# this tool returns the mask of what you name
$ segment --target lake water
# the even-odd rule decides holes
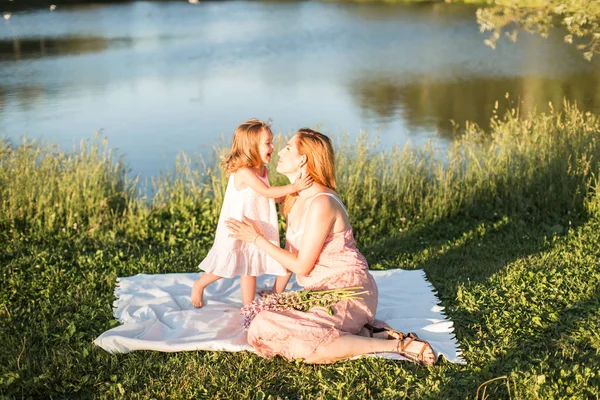
[[[250,117],[272,120],[273,131],[288,133],[306,125],[338,138],[346,132],[352,137],[365,130],[378,135],[382,146],[402,145],[409,140],[416,145],[437,137],[442,146],[452,135],[451,120],[461,124],[468,119],[486,127],[497,99],[501,108],[519,105],[525,113],[532,110],[547,111],[549,100],[559,105],[564,97],[575,100],[580,107],[600,114],[600,62],[586,62],[575,48],[564,43],[559,31],[546,39],[521,33],[516,44],[503,40],[494,51],[483,44],[489,33],[480,33],[475,18],[475,7],[450,4],[403,5],[318,2],[263,2],[237,1],[190,4],[186,2],[138,2],[108,5],[90,5],[14,13],[9,20],[0,20],[0,134],[16,142],[25,134],[33,138],[43,137],[67,148],[100,130],[125,157],[133,172],[147,177],[171,167],[179,150],[208,156],[224,134],[228,140],[237,124]]]

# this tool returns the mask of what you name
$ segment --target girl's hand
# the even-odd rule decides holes
[[[243,221],[239,221],[235,219],[230,218],[225,221],[225,224],[230,231],[229,237],[231,237],[250,243],[254,243],[258,237],[262,236],[261,232],[256,226],[253,221],[244,216]]]
[[[304,175],[303,177],[301,172],[295,181],[293,185],[296,192],[299,192],[308,188],[313,185],[313,178],[308,174]]]

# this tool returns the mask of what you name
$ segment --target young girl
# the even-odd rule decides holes
[[[242,221],[244,216],[254,221],[269,241],[279,246],[278,222],[274,199],[281,199],[287,195],[301,191],[312,185],[312,178],[308,175],[303,177],[299,176],[292,184],[276,187],[270,187],[266,166],[270,161],[274,149],[272,132],[267,124],[257,119],[251,119],[239,125],[234,132],[231,150],[222,163],[229,176],[228,182],[212,248],[199,267],[205,272],[194,283],[191,294],[191,303],[198,308],[203,307],[203,293],[207,285],[224,277],[240,276],[243,306],[254,300],[256,288],[256,275],[267,274],[278,275],[272,291],[279,293],[284,291],[291,274],[277,262],[257,247],[237,239],[229,237],[229,231],[225,225],[225,220],[232,217]]]

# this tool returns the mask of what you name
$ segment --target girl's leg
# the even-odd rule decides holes
[[[191,303],[197,308],[201,308],[203,305],[203,297],[204,289],[210,284],[222,278],[221,277],[210,272],[204,272],[199,279],[194,282],[191,293]]]
[[[289,272],[285,275],[281,276],[277,276],[272,291],[277,294],[279,293],[283,293],[292,275],[292,272]]]
[[[331,343],[327,345],[318,347],[315,352],[305,359],[304,362],[318,364],[327,364],[361,355],[386,352],[394,353],[398,353],[402,346],[407,353],[418,354],[423,350],[424,342],[407,337],[401,341],[366,337],[355,335],[345,335],[337,338]],[[429,346],[424,352],[422,362],[428,365],[432,365],[435,361],[435,355]]]
[[[250,303],[255,299],[256,293],[256,276],[240,276],[240,282],[242,294],[242,302],[244,306]]]

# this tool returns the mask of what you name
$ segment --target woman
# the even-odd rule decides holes
[[[427,365],[433,365],[437,359],[429,343],[420,340],[413,334],[407,336],[388,328],[376,329],[371,326],[377,306],[377,285],[368,270],[366,259],[357,249],[347,213],[335,190],[334,155],[330,139],[321,133],[308,129],[301,129],[279,153],[277,171],[285,175],[293,182],[299,173],[311,175],[314,181],[312,186],[296,195],[287,197],[283,206],[283,213],[287,215],[286,248],[282,249],[265,239],[250,220],[238,221],[231,219],[226,222],[232,237],[252,243],[264,251],[290,271],[296,274],[298,283],[308,289],[317,290],[360,286],[369,293],[361,295],[362,299],[341,300],[332,306],[334,312],[331,316],[325,308],[317,307],[304,312],[294,310],[276,311],[260,311],[253,320],[248,330],[248,341],[262,357],[281,355],[291,360],[300,359],[307,363],[329,363],[371,353],[394,352]],[[370,329],[370,337],[359,335],[365,326]],[[379,337],[372,337],[375,333],[379,333]]]

